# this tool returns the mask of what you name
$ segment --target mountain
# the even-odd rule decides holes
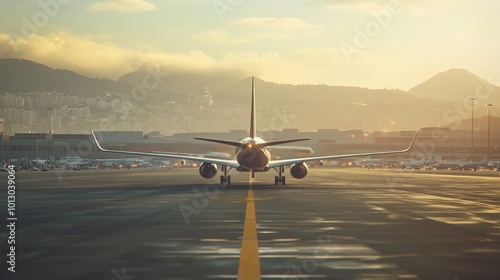
[[[275,83],[257,79],[256,84],[258,112],[263,120],[262,129],[278,130],[289,126],[306,130],[320,128],[331,128],[346,129],[361,128],[371,130],[412,129],[428,126],[437,126],[449,123],[451,119],[467,117],[464,100],[475,93],[476,87],[480,89],[476,105],[484,107],[483,103],[487,102],[500,105],[499,88],[462,69],[452,69],[438,74],[407,92],[395,89],[371,89],[356,87],[317,85],[295,85]],[[250,77],[246,77],[241,73],[227,70],[187,72],[159,69],[153,66],[144,66],[135,71],[122,76],[118,81],[89,78],[68,70],[54,69],[31,61],[16,59],[0,59],[0,92],[58,91],[82,96],[107,92],[130,93],[134,87],[139,85],[146,89],[148,94],[139,106],[150,104],[162,106],[167,110],[174,104],[181,104],[172,114],[187,114],[195,118],[203,119],[215,115],[215,111],[224,111],[224,120],[230,120],[230,127],[239,127],[247,118],[250,88]],[[214,106],[200,105],[201,100],[206,100],[206,86],[212,98]],[[486,109],[476,111],[478,117],[485,115]]]
[[[155,92],[173,92],[179,94],[187,94],[198,93],[201,87],[207,87],[212,91],[220,91],[235,83],[236,83],[246,77],[242,74],[234,71],[199,71],[195,72],[175,71],[170,71],[157,66],[153,66],[143,65],[138,70],[125,74],[116,81],[136,85],[144,85],[145,81],[150,84],[149,90]]]
[[[131,85],[124,83],[106,79],[97,79],[86,77],[69,70],[53,69],[47,66],[27,60],[19,59],[0,59],[0,92],[9,92],[13,93],[20,92],[45,91],[55,91],[67,93],[73,93],[77,95],[84,95],[96,93],[102,93],[107,91],[116,92],[130,92],[132,89]]]
[[[250,89],[251,77],[245,77],[241,73],[225,72],[224,71],[207,73],[173,72],[160,77],[161,83],[151,91],[162,92],[172,92],[176,94],[195,95],[199,93],[206,86],[216,101],[231,103],[234,102],[241,102],[242,97],[246,101]],[[258,101],[262,100],[279,101],[287,100],[288,103],[291,99],[297,100],[306,97],[311,97],[318,100],[325,99],[331,99],[337,97],[341,97],[343,101],[350,101],[357,100],[361,97],[371,99],[368,101],[380,101],[380,98],[387,97],[399,99],[398,97],[414,99],[419,97],[409,96],[404,91],[391,89],[371,89],[355,87],[319,85],[300,85],[282,84],[271,82],[256,78],[256,86]],[[127,74],[118,79],[118,81],[135,85],[141,85],[145,77],[151,76],[150,81],[153,85],[155,81],[152,74],[144,67],[136,71]],[[267,97],[264,99],[258,99],[264,96]]]
[[[305,130],[313,130],[317,128],[336,128],[341,129],[366,128],[371,130],[378,129],[414,129],[418,127],[442,124],[443,112],[449,106],[449,102],[438,100],[428,100],[411,95],[403,91],[395,89],[371,89],[356,87],[317,85],[298,85],[282,84],[256,79],[256,101],[261,120],[260,125],[261,129],[279,130],[288,126]],[[189,96],[190,100],[198,99],[206,86],[209,90],[215,105],[216,110],[226,112],[224,122],[230,122],[232,127],[240,127],[240,123],[246,123],[248,110],[248,105],[250,101],[251,78],[247,77],[243,79],[236,73],[197,73],[173,72],[161,78],[161,83],[154,87],[148,101],[154,104],[160,104],[167,100],[189,104],[197,104],[186,100]],[[146,77],[153,85],[155,80],[149,77],[150,73],[144,68],[120,77],[119,81],[130,83],[136,85],[143,83]],[[196,115],[197,110],[194,105],[189,109],[192,115]],[[200,112],[200,116],[210,116],[210,112],[204,115]]]
[[[458,102],[464,102],[471,97],[475,97],[482,103],[492,103],[500,104],[500,88],[477,76],[464,69],[450,69],[450,70],[443,72],[437,74],[420,84],[410,89],[408,93],[416,97],[447,100]]]

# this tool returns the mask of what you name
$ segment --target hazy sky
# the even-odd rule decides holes
[[[437,73],[453,68],[463,68],[500,85],[500,20],[498,16],[500,2],[495,0],[468,1],[464,0],[365,1],[345,0],[120,0],[77,1],[73,0],[18,0],[0,2],[0,57],[16,57],[30,59],[57,68],[67,68],[89,76],[115,78],[136,69],[141,63],[159,63],[171,68],[202,70],[242,70],[249,75],[276,82],[359,86],[373,88],[395,87],[406,90]]]

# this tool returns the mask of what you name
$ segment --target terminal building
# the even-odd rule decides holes
[[[258,136],[268,141],[298,138],[310,138],[310,141],[298,142],[291,145],[311,148],[315,155],[329,155],[405,149],[414,137],[414,131],[389,131],[366,132],[359,130],[342,131],[335,129],[321,129],[315,132],[301,132],[296,129],[286,129],[279,131],[259,131]],[[234,154],[235,147],[195,140],[194,137],[204,137],[238,141],[248,136],[248,132],[243,130],[232,130],[224,133],[180,133],[168,136],[155,132],[145,134],[141,131],[119,131],[97,132],[98,136],[102,145],[110,149],[151,152],[166,152],[196,154],[202,154],[210,152],[219,152]],[[79,157],[93,159],[102,158],[121,158],[127,155],[104,153],[97,149],[90,134],[56,134],[50,135],[46,133],[19,133],[12,135],[8,133],[1,133],[1,156],[2,161],[13,159],[63,159],[67,157]],[[385,156],[391,158],[420,158],[424,155],[428,156],[435,155],[438,160],[443,159],[481,160],[487,152],[488,140],[487,131],[475,131],[473,137],[473,150],[470,131],[451,131],[447,128],[430,127],[421,129],[414,147],[410,154]],[[500,131],[490,131],[489,144],[490,159],[500,160]],[[280,153],[276,150],[273,154]]]

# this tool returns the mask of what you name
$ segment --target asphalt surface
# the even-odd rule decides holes
[[[491,171],[465,172],[420,172],[380,170],[313,168],[305,179],[295,180],[287,173],[287,186],[274,186],[274,172],[258,174],[250,184],[248,174],[231,172],[233,185],[226,187],[218,186],[215,180],[207,180],[200,177],[197,169],[154,170],[150,169],[50,172],[20,172],[16,174],[16,273],[7,271],[7,240],[9,233],[3,225],[0,231],[0,279],[78,279],[127,280],[166,279],[230,279],[258,277],[265,279],[424,279],[456,280],[500,279],[500,172]],[[2,186],[0,205],[1,213],[7,213],[7,190]],[[244,269],[253,259],[260,268],[252,272]],[[0,185],[7,186],[7,173],[0,173]],[[256,224],[257,236],[246,235],[252,224]],[[2,214],[4,224],[8,224],[6,214]],[[259,249],[252,254],[252,245]],[[242,250],[245,241],[248,247]]]

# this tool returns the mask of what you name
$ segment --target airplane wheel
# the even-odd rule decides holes
[[[284,185],[286,184],[285,176],[282,177],[282,183],[281,181],[282,185]]]
[[[231,176],[227,176],[227,182],[226,180],[227,185],[230,185],[231,183]]]
[[[221,175],[220,178],[220,183],[221,185],[225,183],[224,180],[224,176]]]
[[[275,185],[279,185],[277,184],[279,183],[278,176],[275,176]]]

